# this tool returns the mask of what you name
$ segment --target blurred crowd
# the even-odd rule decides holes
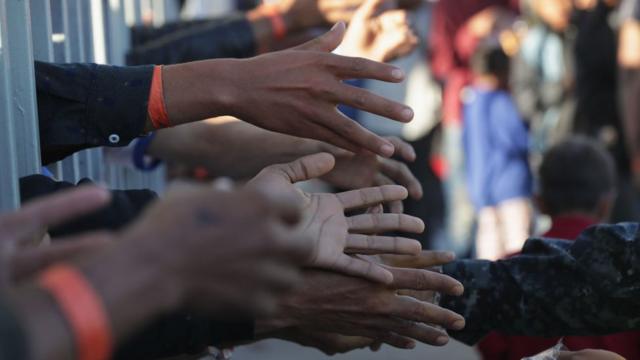
[[[409,350],[419,342],[442,347],[452,338],[477,348],[485,359],[640,359],[640,56],[640,1],[636,0],[237,0],[185,0],[172,3],[180,12],[180,21],[159,25],[150,6],[142,15],[142,23],[132,27],[126,66],[34,62],[43,168],[87,148],[106,147],[106,160],[124,162],[141,172],[166,164],[170,185],[165,195],[145,189],[117,190],[97,186],[88,178],[75,185],[49,175],[36,174],[19,179],[23,208],[0,216],[0,359],[160,359],[181,356],[196,359],[230,359],[233,347],[273,337],[320,349],[329,355],[365,348],[375,351],[384,344]]]

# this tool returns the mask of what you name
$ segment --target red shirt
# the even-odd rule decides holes
[[[534,355],[552,347],[557,344],[560,338],[551,338],[516,336],[506,336],[496,332],[492,332],[477,345],[484,359],[497,360],[520,360],[525,357]],[[576,351],[584,349],[599,349],[611,351],[631,360],[640,358],[640,332],[626,332],[605,336],[585,336],[581,337],[573,336],[563,337],[563,343],[571,350]],[[567,216],[554,218],[551,230],[543,235],[546,237],[573,240],[586,228],[598,222],[587,217]]]

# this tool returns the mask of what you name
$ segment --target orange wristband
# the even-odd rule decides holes
[[[287,27],[283,17],[277,7],[271,4],[264,4],[263,7],[265,15],[269,18],[272,28],[274,34],[274,38],[278,40],[283,39],[287,34]]]
[[[102,302],[92,286],[78,270],[70,265],[53,265],[41,275],[39,279],[40,286],[49,292],[57,302],[70,326],[74,335],[78,360],[106,360],[111,357],[113,345],[109,321]]]
[[[155,129],[170,127],[168,115],[166,108],[163,90],[162,66],[155,66],[154,68],[148,106],[148,115]]]

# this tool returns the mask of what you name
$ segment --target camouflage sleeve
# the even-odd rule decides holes
[[[467,321],[466,329],[450,334],[455,338],[468,344],[475,344],[490,331],[496,330],[509,335],[542,336],[601,335],[640,328],[640,224],[627,224],[595,226],[584,231],[575,242],[561,240],[533,238],[527,241],[520,256],[494,262],[482,260],[460,260],[445,266],[443,272],[463,282],[466,293],[460,297],[443,296],[441,305],[463,315]]]

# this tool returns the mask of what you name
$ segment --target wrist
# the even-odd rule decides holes
[[[168,66],[163,66],[163,75],[165,102],[169,119],[173,126],[214,117],[233,114],[238,97],[243,92],[238,87],[237,74],[239,74],[239,64],[244,60],[226,59],[215,59]]]
[[[160,271],[159,267],[148,261],[141,248],[132,246],[121,246],[120,244],[132,245],[131,242],[121,240],[112,246],[104,252],[79,264],[78,267],[101,299],[112,325],[113,336],[116,341],[123,339],[151,319],[167,312],[179,306],[181,297],[180,288]]]

